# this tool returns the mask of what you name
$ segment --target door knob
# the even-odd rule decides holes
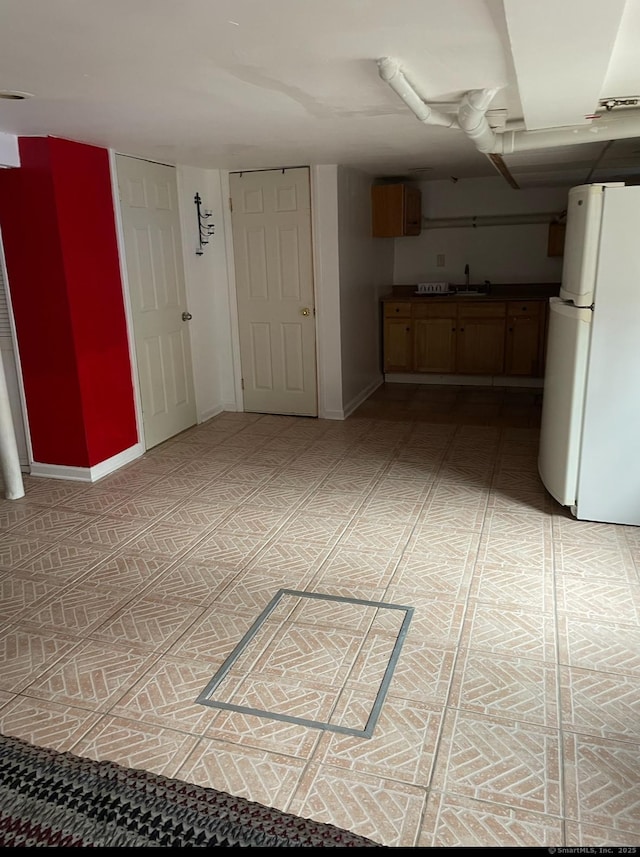
[[[309,316],[311,311],[309,310],[311,309],[304,307],[301,311],[301,315],[305,316]]]
[[[192,314],[186,311],[184,313],[183,311],[182,316],[181,315],[183,321],[187,321],[192,319]]]

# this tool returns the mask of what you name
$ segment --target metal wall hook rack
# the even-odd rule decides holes
[[[215,227],[213,223],[207,222],[212,216],[212,212],[201,208],[202,202],[200,195],[197,192],[194,197],[194,201],[197,210],[198,232],[198,245],[196,249],[196,255],[203,255],[204,249],[204,245],[208,244],[210,237],[214,235]]]

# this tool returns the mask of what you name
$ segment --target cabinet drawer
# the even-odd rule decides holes
[[[510,301],[507,305],[507,314],[511,317],[524,316],[539,317],[544,307],[544,301]]]
[[[498,301],[480,302],[468,302],[463,299],[458,303],[458,317],[473,318],[501,318],[506,316],[506,303]]]
[[[413,303],[412,308],[412,318],[451,318],[456,316],[457,305],[453,302],[442,302],[436,301],[426,298],[424,303]]]
[[[411,302],[408,301],[404,302],[397,302],[385,302],[384,307],[384,318],[408,317],[407,318],[411,316]]]

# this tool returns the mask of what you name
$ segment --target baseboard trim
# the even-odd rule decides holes
[[[198,416],[198,424],[203,423],[216,416],[228,409],[224,405],[220,405],[208,410],[204,412]]]
[[[382,376],[380,376],[373,381],[350,402],[343,410],[343,419],[345,419],[349,416],[383,384],[384,380]]]
[[[384,383],[403,383],[433,385],[476,386],[514,387],[542,388],[544,384],[544,378],[505,376],[472,376],[449,374],[393,373],[384,375]]]
[[[144,454],[143,444],[138,443],[126,450],[92,467],[81,467],[33,462],[30,467],[30,476],[92,483],[108,475],[140,457]]]

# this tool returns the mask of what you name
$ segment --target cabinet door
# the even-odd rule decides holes
[[[505,318],[479,317],[461,315],[458,322],[456,367],[458,374],[500,375],[504,373],[505,330]]]
[[[506,343],[505,370],[507,375],[536,377],[541,375],[541,333],[539,316],[518,316],[509,318],[508,323]]]
[[[409,318],[386,318],[384,322],[384,343],[383,372],[407,372],[412,371],[412,334],[411,322]]]
[[[456,318],[453,314],[451,317],[426,318],[418,318],[413,320],[414,350],[414,370],[420,372],[455,373],[456,355]]]
[[[404,235],[409,236],[421,235],[422,222],[421,190],[409,185],[404,185],[404,218],[403,231]]]

